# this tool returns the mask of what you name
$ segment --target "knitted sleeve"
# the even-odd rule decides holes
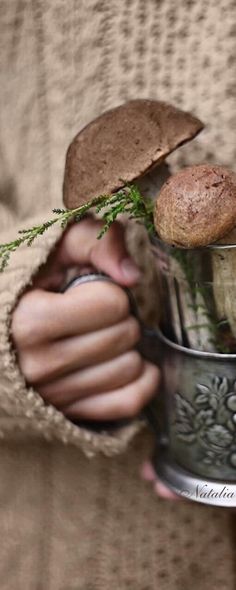
[[[100,451],[107,455],[114,455],[124,450],[129,441],[141,427],[141,421],[137,420],[128,425],[113,431],[97,433],[75,425],[53,406],[45,404],[39,393],[27,385],[17,362],[17,354],[11,341],[11,318],[12,312],[25,288],[31,284],[33,276],[41,265],[46,261],[49,253],[55,245],[62,232],[60,228],[51,228],[43,237],[37,239],[31,247],[23,246],[13,253],[9,264],[0,277],[0,436],[43,437],[49,440],[59,440],[65,443],[71,443],[81,448],[89,457]],[[0,239],[1,244],[7,242],[15,237],[19,228],[15,225],[10,230],[1,232]],[[39,216],[27,220],[27,228],[41,221]]]

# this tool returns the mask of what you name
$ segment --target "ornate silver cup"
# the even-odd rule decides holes
[[[163,377],[159,403],[162,414],[157,433],[158,443],[153,461],[159,478],[176,493],[202,503],[231,507],[236,506],[236,357],[234,311],[236,307],[236,278],[232,273],[235,254],[235,246],[219,246],[198,250],[186,251],[165,246],[156,240],[153,249],[161,276],[161,299],[164,312],[161,330],[156,331],[158,355]]]

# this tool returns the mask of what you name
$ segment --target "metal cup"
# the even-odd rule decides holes
[[[230,281],[220,284],[219,275],[226,266],[226,247],[217,247],[187,252],[176,248],[166,247],[156,239],[153,249],[161,278],[161,303],[163,311],[163,319],[161,330],[156,330],[156,346],[159,350],[158,358],[162,373],[162,385],[159,397],[159,403],[162,409],[162,420],[157,433],[157,447],[153,461],[158,476],[167,486],[178,494],[202,503],[228,507],[236,506],[236,356],[234,328],[234,310],[230,300],[236,287],[233,276],[226,275]]]

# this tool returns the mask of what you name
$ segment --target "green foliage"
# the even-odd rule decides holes
[[[71,221],[78,222],[92,209],[95,209],[96,213],[102,212],[103,227],[97,238],[99,239],[106,233],[114,221],[122,214],[127,214],[130,219],[135,219],[142,222],[150,233],[154,232],[153,215],[153,206],[152,201],[143,198],[138,188],[134,185],[129,185],[121,189],[117,193],[110,195],[102,195],[91,200],[79,207],[71,210],[57,208],[52,210],[56,217],[41,224],[28,229],[19,230],[20,237],[8,243],[0,244],[0,273],[4,270],[8,264],[10,255],[24,243],[30,247],[36,238],[44,234],[50,227],[56,223],[60,223],[61,227],[65,228]]]

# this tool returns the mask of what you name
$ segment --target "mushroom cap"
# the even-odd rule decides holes
[[[161,190],[155,206],[154,219],[155,227],[160,238],[170,244],[185,248],[203,247],[217,241],[231,231],[236,225],[236,174],[226,168],[215,165],[202,164],[186,168],[168,179]]]
[[[63,199],[67,208],[75,208],[102,194],[110,194],[116,191],[127,183],[132,181],[162,161],[165,157],[179,146],[196,136],[203,128],[202,122],[190,114],[182,111],[164,102],[141,99],[130,101],[101,115],[78,133],[68,148],[66,159],[63,192]]]

